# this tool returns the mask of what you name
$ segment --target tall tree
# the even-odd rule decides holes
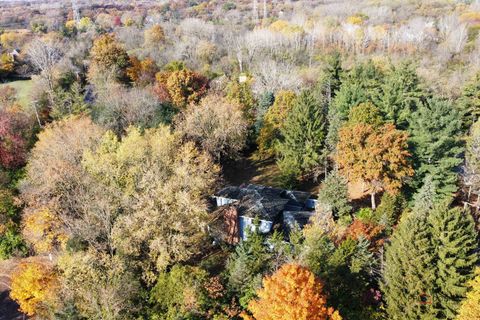
[[[337,92],[340,88],[344,71],[342,67],[342,61],[341,56],[339,52],[335,52],[332,54],[327,56],[325,60],[325,66],[323,69],[323,73],[319,83],[321,87],[321,91],[325,94],[329,102],[335,97]]]
[[[259,299],[251,302],[248,308],[252,313],[255,320],[323,320],[331,319],[340,320],[340,315],[332,309],[326,307],[326,297],[323,291],[323,284],[317,279],[313,273],[306,268],[299,265],[291,264],[286,264],[270,277],[266,277],[263,281],[263,288],[257,292]],[[250,316],[244,316],[244,319],[252,319]]]
[[[387,247],[384,273],[383,288],[387,304],[387,312],[390,319],[454,319],[461,301],[465,296],[468,289],[468,281],[473,278],[475,265],[478,261],[476,233],[473,218],[468,214],[457,208],[449,209],[450,202],[440,201],[430,212],[420,211],[413,211],[401,221],[392,238],[391,244]]]
[[[324,114],[322,108],[321,103],[315,99],[312,93],[308,91],[304,91],[296,100],[291,112],[289,113],[281,130],[282,139],[278,145],[278,158],[277,163],[284,176],[290,181],[300,178],[304,174],[309,174],[316,168],[322,165],[325,157],[325,131],[326,127]]]
[[[413,157],[416,174],[413,180],[413,186],[419,188],[427,175],[431,175],[433,181],[437,187],[437,191],[441,194],[449,195],[456,192],[458,175],[457,170],[462,161],[461,155],[464,150],[462,139],[462,123],[461,116],[458,110],[454,108],[450,102],[436,98],[432,98],[421,104],[418,110],[411,116],[409,129],[410,135],[410,147]]]
[[[467,129],[475,122],[479,119],[480,113],[480,73],[477,73],[465,86],[463,89],[462,94],[458,102],[463,118],[464,124],[464,128]]]
[[[318,198],[321,203],[326,204],[330,206],[333,213],[337,218],[348,217],[352,209],[351,205],[349,204],[347,180],[343,177],[336,171],[333,171],[326,177],[319,192]]]
[[[437,206],[429,215],[428,220],[431,230],[432,244],[435,250],[435,288],[433,302],[433,307],[437,310],[436,319],[455,319],[461,301],[465,296],[468,289],[468,282],[473,278],[475,265],[478,261],[478,253],[476,252],[478,245],[477,238],[477,234],[472,216],[468,213],[463,212],[458,208],[448,209],[448,202]]]
[[[407,149],[407,136],[406,132],[397,130],[392,124],[387,124],[377,129],[365,124],[358,124],[342,128],[335,158],[341,173],[351,181],[359,181],[367,184],[371,196],[372,208],[376,209],[375,195],[382,190],[395,194],[402,185],[405,179],[414,174],[409,162],[409,153]]]
[[[391,70],[388,72],[382,85],[382,90],[383,94],[379,97],[378,105],[385,115],[386,120],[393,122],[398,128],[406,129],[408,124],[408,119],[412,112],[416,111],[417,108],[423,95],[422,89],[420,85],[420,81],[412,64],[410,63],[403,63],[398,66],[393,66]]]
[[[383,73],[370,61],[367,63],[357,65],[344,76],[340,87],[330,105],[328,111],[328,118],[329,126],[327,140],[328,146],[333,150],[337,145],[339,131],[347,119],[351,108],[366,102],[376,102],[380,94],[381,84],[383,80]]]
[[[435,262],[432,253],[434,249],[432,246],[429,229],[425,228],[426,222],[426,215],[418,214],[411,214],[402,219],[399,225],[392,236],[391,243],[386,248],[386,255],[382,286],[384,294],[385,301],[387,305],[386,309],[389,319],[395,320],[412,319],[434,319],[435,314],[432,305],[432,298],[434,291],[435,272],[431,269]]]

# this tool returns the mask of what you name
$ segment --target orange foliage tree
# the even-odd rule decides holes
[[[336,320],[342,319],[339,314],[331,308],[327,308],[326,303],[326,298],[322,291],[324,286],[314,275],[311,271],[304,267],[296,264],[285,264],[276,273],[271,276],[267,277],[263,280],[263,288],[257,292],[259,299],[251,301],[247,309],[252,313],[253,317],[245,314],[242,316],[246,320],[325,320],[329,319]]]
[[[393,124],[387,124],[376,129],[372,126],[367,124],[359,123],[360,124],[350,125],[345,127],[340,130],[335,159],[343,175],[347,177],[350,181],[360,181],[367,184],[371,195],[372,209],[376,209],[375,198],[376,193],[385,190],[392,194],[396,193],[402,185],[405,178],[414,174],[409,161],[410,154],[407,149],[407,141],[408,137],[407,133],[396,129]]]
[[[13,274],[11,288],[10,297],[18,303],[20,307],[20,310],[30,316],[36,315],[40,315],[54,303],[56,294],[58,287],[58,281],[56,276],[51,267],[41,263],[35,262],[22,262],[17,268]]]
[[[161,100],[172,102],[176,107],[183,108],[192,103],[196,103],[206,94],[208,87],[208,79],[202,75],[188,69],[182,69],[173,71],[159,72],[156,76],[157,84],[155,91],[160,99]]]

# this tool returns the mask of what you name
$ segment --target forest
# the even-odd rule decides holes
[[[322,0],[32,1],[0,1],[0,320],[26,319],[247,320],[480,320],[480,1],[441,0]]]

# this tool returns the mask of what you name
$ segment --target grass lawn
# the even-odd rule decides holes
[[[23,106],[24,107],[28,107],[28,106],[30,102],[30,98],[29,96],[32,85],[32,80],[16,80],[18,81],[14,81],[6,83],[0,83],[0,87],[5,86],[9,86],[14,88],[17,92],[17,97],[19,104]]]

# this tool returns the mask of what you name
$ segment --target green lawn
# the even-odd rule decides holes
[[[14,81],[6,83],[0,83],[0,87],[8,85],[9,86],[13,87],[17,92],[17,98],[19,103],[24,107],[28,107],[28,106],[30,102],[30,98],[29,96],[32,85],[32,80],[16,80],[18,81]]]

